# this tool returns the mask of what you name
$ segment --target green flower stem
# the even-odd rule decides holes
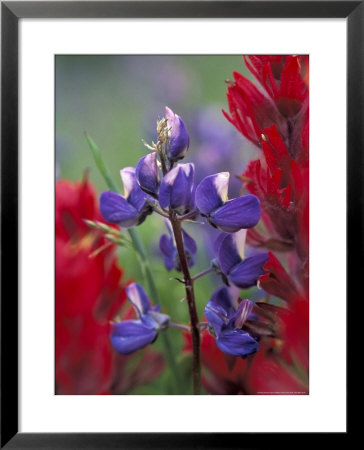
[[[161,303],[159,296],[150,267],[149,263],[143,243],[138,232],[134,227],[127,230],[130,237],[137,255],[143,275],[148,285],[149,294],[155,303]],[[89,135],[85,133],[86,138],[94,158],[96,165],[106,184],[111,191],[120,192],[101,156],[101,152],[95,143]],[[173,374],[176,386],[176,392],[180,394],[180,389],[182,385],[180,374],[177,366],[175,357],[169,336],[165,333],[161,333],[161,338],[163,345],[166,358]]]

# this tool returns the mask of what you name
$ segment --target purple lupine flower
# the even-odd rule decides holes
[[[253,195],[245,195],[228,201],[228,186],[230,175],[228,172],[222,172],[207,177],[202,180],[197,187],[195,197],[196,205],[202,216],[206,217],[211,225],[221,230],[229,233],[233,233],[243,229],[254,227],[258,222],[260,218],[260,203],[257,197]]]
[[[136,167],[136,175],[137,181],[141,189],[148,194],[158,199],[158,195],[160,183],[160,177],[159,172],[156,152],[148,154],[140,159]]]
[[[235,311],[228,289],[224,286],[216,290],[206,305],[204,311],[206,317],[216,336],[216,343],[220,350],[227,354],[244,358],[249,355],[255,353],[258,349],[258,342],[248,332],[242,329],[246,321],[251,314],[254,304],[251,300],[242,300]]]
[[[138,320],[128,320],[112,324],[111,335],[111,342],[115,350],[120,354],[127,355],[132,353],[154,342],[158,335],[159,331],[165,330],[169,324],[169,316],[164,314],[160,313],[160,305],[153,306],[141,285],[132,282],[126,289],[127,296],[136,311],[139,318]]]
[[[134,167],[128,167],[121,170],[120,173],[124,187],[124,196],[111,191],[106,191],[101,194],[100,199],[100,211],[104,219],[111,223],[116,223],[125,228],[129,228],[141,224],[152,211],[152,208],[146,200],[148,196],[141,190],[137,182]]]
[[[169,234],[164,234],[161,236],[159,246],[164,258],[164,263],[167,270],[170,271],[174,269],[181,272],[180,262],[173,234],[170,223],[166,220],[166,224]],[[196,241],[185,231],[182,228],[182,234],[183,240],[188,266],[191,267],[194,265],[194,257],[197,251]]]
[[[167,173],[163,178],[160,186],[159,195],[159,204],[165,211],[169,208],[175,211],[179,214],[182,215],[190,211],[194,206],[194,164],[190,163],[185,164],[179,164]]]
[[[223,236],[218,250],[218,257],[220,268],[230,282],[240,288],[247,288],[256,285],[259,277],[265,273],[263,267],[268,258],[268,253],[261,253],[244,259],[244,248],[245,244],[246,230],[242,230],[234,234],[227,234]]]
[[[165,109],[165,116],[167,119],[167,123],[169,130],[168,134],[169,136],[169,141],[168,156],[171,161],[175,161],[184,158],[185,155],[189,147],[189,135],[187,131],[184,123],[182,119],[169,108],[167,106]]]

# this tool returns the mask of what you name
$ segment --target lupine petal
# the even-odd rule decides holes
[[[251,301],[247,299],[245,299],[241,301],[235,314],[234,321],[234,326],[237,328],[242,328],[245,322],[250,316],[254,306],[254,302]]]
[[[207,215],[211,214],[214,210],[222,206],[227,200],[229,178],[230,176],[229,172],[222,172],[217,174],[209,176],[203,179],[199,184],[196,189],[195,199],[197,207],[202,214]]]
[[[257,197],[253,195],[245,195],[226,202],[224,205],[213,212],[210,217],[210,222],[223,231],[231,233],[239,231],[241,229],[246,229],[255,226],[259,221],[261,212],[260,207],[260,203]]]
[[[190,255],[195,255],[197,251],[197,246],[195,240],[184,230],[182,230],[183,240],[185,248]]]
[[[154,311],[155,310],[150,310],[148,314],[149,317],[154,321],[156,330],[162,330],[167,328],[169,324],[170,318],[168,315]]]
[[[160,205],[163,209],[167,209],[170,205],[170,200],[172,188],[178,174],[179,170],[179,166],[177,166],[174,168],[165,175],[162,180],[161,183],[159,194],[159,201]]]
[[[169,156],[171,160],[175,160],[182,159],[186,153],[189,147],[189,136],[184,123],[182,119],[169,108],[167,106],[165,110],[166,112],[167,124],[170,129],[169,134]]]
[[[139,321],[124,321],[113,324],[111,332],[111,341],[114,348],[119,354],[128,355],[146,346],[154,341],[158,333],[153,329],[146,327]]]
[[[175,180],[171,193],[170,202],[171,209],[178,210],[183,214],[188,207],[190,202],[191,194],[191,186],[189,185],[189,181],[184,170],[180,169]]]
[[[130,283],[126,288],[126,293],[129,300],[133,305],[137,311],[140,317],[145,314],[147,314],[151,307],[151,303],[147,295],[141,285],[137,283]]]
[[[118,223],[122,226],[126,228],[131,227],[137,224],[139,215],[137,210],[131,205],[127,201],[123,196],[114,192],[106,191],[101,194],[100,199],[100,211],[103,217],[107,222],[114,223]]]
[[[243,229],[238,232],[233,234],[225,234],[222,240],[218,249],[218,256],[220,267],[223,273],[227,275],[233,267],[241,262],[244,257],[244,251],[246,236],[246,231],[247,230]]]
[[[157,156],[156,151],[147,155],[140,159],[136,167],[136,177],[140,187],[145,192],[154,196],[158,195],[160,181],[159,172],[157,162]]]
[[[159,246],[164,258],[164,264],[167,270],[170,271],[175,267],[175,260],[176,250],[174,246],[173,239],[165,234],[161,236]]]
[[[125,198],[128,202],[130,204],[139,212],[140,212],[145,208],[146,204],[146,195],[140,188],[136,178],[136,169],[133,167],[126,167],[119,172],[121,176],[124,188],[124,194]]]
[[[219,334],[222,326],[225,324],[234,313],[229,292],[226,287],[222,287],[216,290],[206,305],[204,311],[206,317],[209,323],[215,330],[216,334]]]
[[[238,264],[232,269],[228,275],[229,280],[238,287],[243,288],[247,288],[256,285],[259,277],[265,273],[263,266],[268,259],[268,253],[262,253],[248,258]]]
[[[174,248],[173,238],[165,234],[163,234],[160,239],[159,247],[161,252],[164,254],[162,255],[168,256],[173,255],[175,246]]]
[[[248,333],[244,331],[239,329],[229,330],[222,333],[218,336],[216,341],[218,346],[220,350],[227,354],[234,356],[246,357],[248,355],[255,353],[258,349],[258,344],[252,336]]]
[[[161,183],[159,194],[159,200],[160,206],[164,209],[171,208],[182,214],[188,209],[189,209],[192,201],[193,184],[194,176],[194,165],[190,163],[188,164],[179,164],[164,176]]]

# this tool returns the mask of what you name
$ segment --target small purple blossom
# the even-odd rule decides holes
[[[257,284],[259,277],[265,273],[263,267],[268,258],[268,253],[261,253],[244,259],[244,250],[246,234],[246,230],[242,230],[234,234],[230,234],[222,235],[220,245],[218,251],[218,257],[220,268],[230,282],[236,286],[242,288],[248,288]]]
[[[169,130],[168,134],[169,138],[168,156],[171,161],[175,161],[184,158],[185,155],[189,147],[189,136],[186,129],[185,125],[182,119],[169,108],[167,106],[165,109],[165,116],[167,119],[167,123]]]
[[[131,167],[127,167],[120,171],[120,173],[124,187],[124,197],[120,194],[110,191],[103,192],[100,197],[100,210],[102,215],[105,220],[111,223],[116,223],[125,228],[129,228],[141,224],[152,211],[152,209],[146,199],[146,195],[140,188],[137,182],[135,172],[135,168]]]
[[[140,159],[136,167],[136,175],[137,181],[141,189],[148,194],[156,198],[158,197],[159,188],[160,184],[160,179],[156,152],[148,154]]]
[[[165,211],[169,208],[181,215],[185,214],[194,208],[194,164],[190,163],[186,164],[179,164],[167,173],[163,178],[160,186],[159,195],[159,204]]]
[[[181,272],[181,267],[176,246],[171,227],[170,223],[166,220],[166,224],[169,234],[164,234],[161,236],[159,246],[164,258],[164,263],[167,270],[170,271],[174,269]],[[182,235],[188,266],[191,267],[194,265],[194,257],[197,251],[196,241],[185,231],[182,228]]]
[[[127,296],[136,311],[139,318],[138,320],[128,320],[116,323],[113,323],[111,331],[111,341],[114,348],[119,354],[128,355],[154,342],[157,337],[159,332],[167,328],[169,324],[169,316],[160,313],[160,305],[152,306],[152,305],[143,288],[138,283],[132,283],[126,287]]]
[[[211,298],[206,305],[204,312],[206,317],[216,336],[216,343],[220,350],[227,354],[244,358],[249,355],[255,353],[258,349],[258,342],[247,332],[242,329],[246,321],[251,314],[254,304],[251,300],[242,300],[239,304],[237,310],[234,309],[228,289],[224,286],[215,291]]]
[[[195,197],[196,205],[200,212],[209,222],[213,226],[228,233],[233,233],[243,229],[254,227],[259,221],[261,212],[260,207],[260,203],[257,197],[253,195],[245,195],[228,201],[228,186],[230,175],[228,172],[222,172],[207,177],[202,180],[197,187]]]

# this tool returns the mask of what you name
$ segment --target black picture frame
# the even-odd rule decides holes
[[[18,249],[18,23],[21,18],[251,18],[347,18],[347,181],[347,300],[355,294],[355,287],[363,272],[363,265],[354,255],[363,254],[363,184],[362,180],[364,137],[364,1],[200,1],[186,2],[180,1],[160,2],[156,1],[92,2],[27,2],[1,2],[2,89],[1,108],[1,423],[1,448],[14,449],[64,449],[68,448],[87,449],[105,448],[109,449],[166,448],[214,449],[271,447],[279,435],[280,447],[292,442],[308,443],[312,437],[311,433],[302,433],[299,438],[296,433],[228,433],[76,433],[55,434],[39,433],[18,433]],[[316,433],[313,442],[317,445],[328,439],[324,433]],[[349,427],[347,433],[337,433],[335,439],[338,444],[349,436]]]

